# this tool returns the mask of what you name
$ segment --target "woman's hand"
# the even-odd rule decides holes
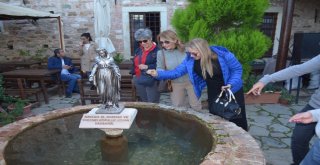
[[[84,45],[83,41],[80,41],[79,44],[80,47],[83,47]]]
[[[264,88],[265,84],[264,84],[261,82],[257,82],[257,83],[253,85],[253,86],[247,93],[247,94],[260,95],[263,88]]]
[[[222,85],[221,90],[224,91],[228,89],[231,89],[231,85],[229,84],[225,86],[223,86]]]
[[[154,69],[149,69],[151,70],[147,70],[146,73],[154,77],[157,77],[158,75],[157,71]]]
[[[138,66],[140,70],[144,70],[148,69],[148,65],[142,64],[141,64]]]
[[[302,123],[307,124],[313,122],[313,118],[311,112],[301,112],[303,113],[299,113],[293,116],[289,119],[289,122]]]

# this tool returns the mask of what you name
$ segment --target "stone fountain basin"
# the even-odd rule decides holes
[[[208,113],[200,113],[189,109],[177,108],[160,104],[133,102],[124,102],[125,106],[140,109],[138,108],[143,108],[167,111],[172,111],[184,117],[194,119],[205,125],[210,132],[212,132],[213,145],[211,150],[203,159],[202,164],[248,164],[257,165],[262,164],[262,165],[266,164],[264,156],[258,144],[251,135],[236,125],[221,118]],[[0,128],[0,165],[6,165],[4,152],[7,145],[10,141],[24,131],[36,126],[47,121],[81,113],[86,113],[91,109],[96,107],[98,105],[88,105],[84,106],[77,106],[70,108],[60,109],[32,117],[26,118]]]

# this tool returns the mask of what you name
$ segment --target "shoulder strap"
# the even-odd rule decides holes
[[[163,56],[164,66],[165,70],[167,70],[166,63],[166,61],[164,51],[162,48],[161,51]]]

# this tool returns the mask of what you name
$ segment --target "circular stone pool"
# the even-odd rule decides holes
[[[116,157],[121,157],[121,159],[116,159],[116,163],[121,164],[159,164],[252,164],[265,164],[265,159],[260,149],[255,141],[249,134],[233,124],[213,115],[206,113],[199,113],[191,110],[177,109],[159,104],[146,103],[126,102],[126,107],[138,108],[138,113],[134,122],[129,130],[125,130],[121,138],[114,138],[108,139],[100,129],[78,129],[82,115],[98,105],[78,106],[72,108],[56,110],[48,113],[24,119],[1,128],[0,129],[0,164],[100,164],[113,163]]]

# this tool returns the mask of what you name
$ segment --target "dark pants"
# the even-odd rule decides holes
[[[237,102],[241,108],[241,118],[233,119],[229,121],[232,122],[236,124],[238,126],[242,128],[246,131],[248,131],[248,127],[246,114],[244,98],[243,88],[240,89],[240,90],[235,93],[234,94],[235,97]]]
[[[315,134],[315,129],[316,123],[312,123],[308,124],[297,123],[293,131],[291,139],[291,147],[294,165],[299,165],[299,164],[304,158],[308,152],[309,150],[309,143],[312,138]],[[307,104],[299,113],[304,112],[314,109],[316,109]]]
[[[134,84],[136,88],[137,95],[139,96],[141,102],[146,102],[159,103],[160,101],[160,94],[158,90],[158,86],[156,81],[153,86],[147,87],[149,86],[145,86],[135,83]],[[136,82],[135,80],[135,76],[134,78],[134,82]]]

